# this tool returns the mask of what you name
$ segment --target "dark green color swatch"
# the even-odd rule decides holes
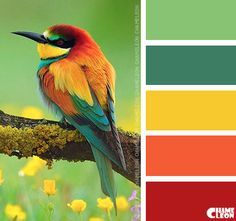
[[[228,1],[220,0],[146,0],[147,8],[146,14],[147,18],[147,39],[150,40],[166,39],[177,40],[183,40],[187,39],[192,40],[225,40],[236,39],[236,29],[235,27],[236,15],[235,11],[236,7],[236,0],[226,0]]]
[[[146,48],[147,56],[147,74],[146,83],[149,85],[236,85],[236,46],[149,46]]]

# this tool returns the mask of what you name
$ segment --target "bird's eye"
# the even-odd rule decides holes
[[[64,45],[65,41],[64,43],[64,40],[60,39],[56,41],[56,45],[60,46]]]
[[[62,48],[70,48],[74,45],[75,41],[73,40],[65,40],[61,38],[54,40],[47,39],[48,42],[52,45]]]

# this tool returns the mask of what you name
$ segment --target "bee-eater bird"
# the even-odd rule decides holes
[[[98,45],[89,34],[88,32],[77,27],[62,24],[50,27],[42,34],[27,32],[12,32],[15,34],[20,35],[33,40],[37,42],[37,49],[40,57],[40,61],[37,74],[41,91],[45,101],[55,112],[59,112],[65,120],[74,126],[86,138],[90,145],[96,162],[100,177],[102,190],[107,196],[110,196],[116,209],[116,191],[113,174],[111,161],[126,171],[126,165],[115,121],[115,111],[114,107],[115,97],[115,71],[113,67],[106,58]]]

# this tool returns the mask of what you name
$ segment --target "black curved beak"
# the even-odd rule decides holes
[[[41,34],[39,34],[31,32],[18,31],[16,32],[12,32],[12,34],[14,34],[22,36],[30,39],[35,41],[39,43],[44,43],[42,44],[48,43],[47,39]]]

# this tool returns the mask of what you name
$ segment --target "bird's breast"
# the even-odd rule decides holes
[[[43,93],[47,99],[55,104],[66,114],[71,115],[78,114],[78,112],[75,108],[73,104],[69,93],[67,92],[69,91],[63,91],[59,89],[56,89],[55,85],[55,81],[54,76],[53,74],[49,72],[47,68],[42,68],[38,73],[40,81],[40,87]]]

